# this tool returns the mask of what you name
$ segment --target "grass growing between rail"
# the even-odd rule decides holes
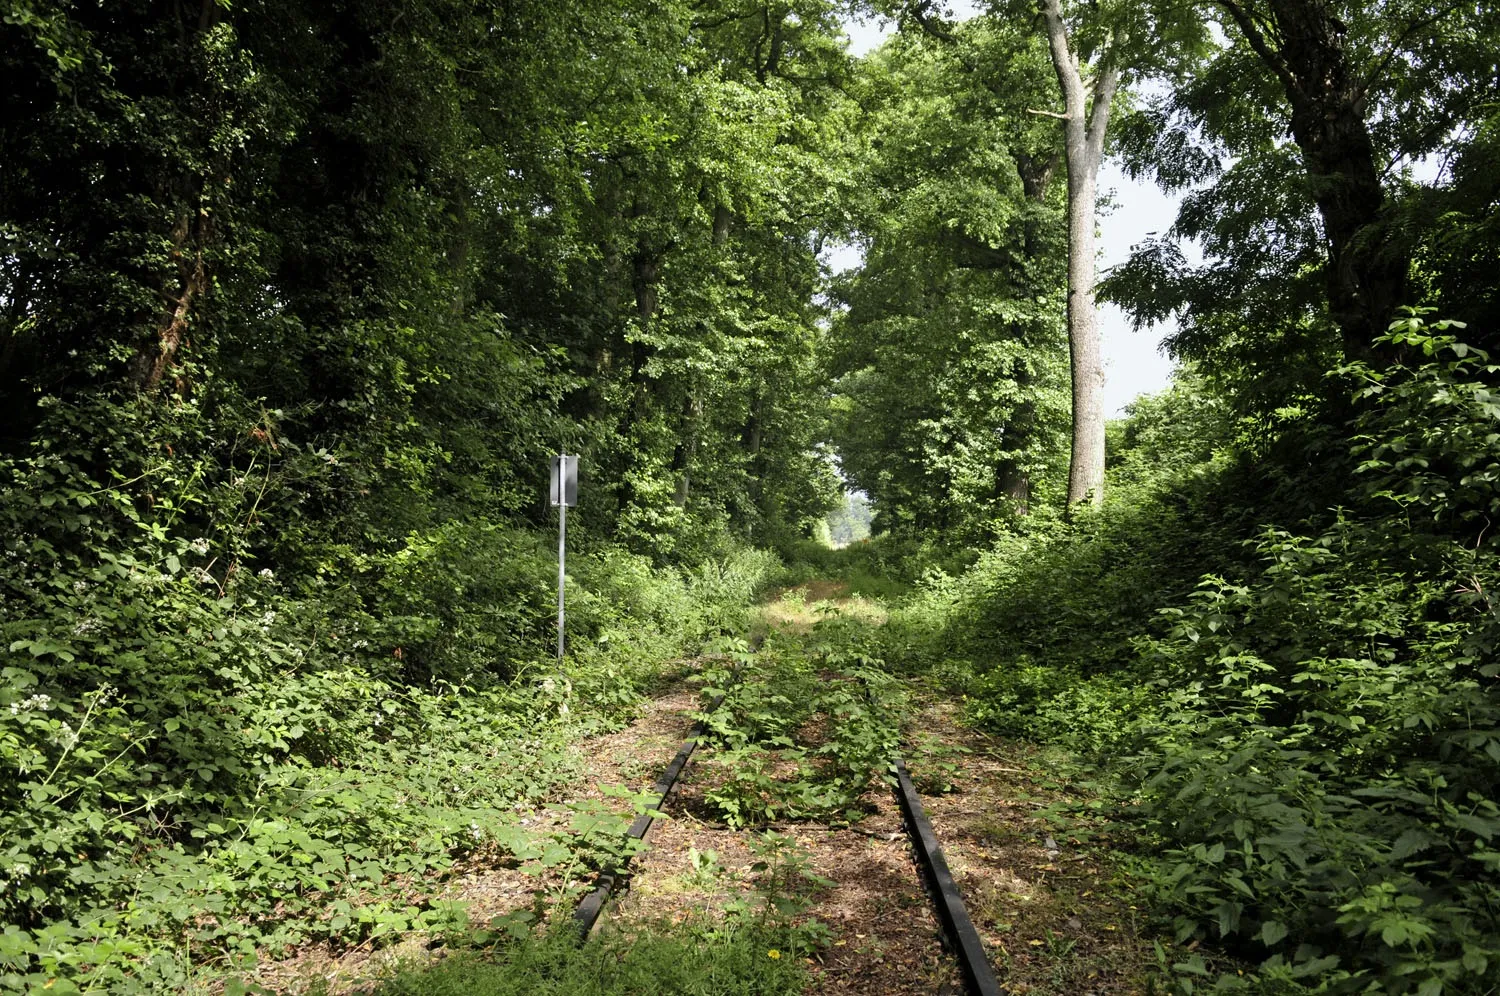
[[[578,947],[570,925],[546,934],[528,935],[487,950],[458,953],[431,967],[413,967],[400,971],[374,991],[375,996],[650,996],[657,993],[678,996],[794,996],[803,992],[806,976],[800,960],[787,954],[776,931],[707,922],[672,925],[670,934],[660,931],[605,934]]]

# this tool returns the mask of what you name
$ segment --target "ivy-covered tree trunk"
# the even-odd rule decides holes
[[[194,310],[210,284],[204,254],[212,236],[212,223],[208,211],[186,208],[173,227],[171,235],[171,255],[175,263],[175,277],[163,291],[165,310],[147,337],[140,343],[130,368],[129,376],[133,387],[144,394],[159,387],[166,372],[176,365],[187,344]],[[179,379],[177,386],[181,392],[187,390],[187,384]]]
[[[1276,75],[1291,106],[1291,134],[1302,152],[1328,247],[1326,282],[1329,313],[1341,332],[1346,358],[1370,358],[1375,336],[1383,332],[1407,293],[1409,262],[1406,255],[1379,231],[1386,200],[1365,115],[1368,85],[1351,67],[1344,41],[1347,29],[1325,0],[1268,0],[1264,13],[1232,0],[1219,0],[1257,54]],[[1274,29],[1275,43],[1260,29],[1263,23]]]

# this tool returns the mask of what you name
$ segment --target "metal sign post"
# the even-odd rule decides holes
[[[565,644],[565,562],[567,509],[577,505],[577,492],[578,456],[566,454],[553,457],[551,467],[550,504],[559,509],[559,553],[557,615],[557,658],[560,665],[563,659]]]

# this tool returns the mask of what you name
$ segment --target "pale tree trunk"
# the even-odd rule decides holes
[[[1068,495],[1069,505],[1087,501],[1097,507],[1103,501],[1105,453],[1104,380],[1102,349],[1095,301],[1096,269],[1095,217],[1098,173],[1102,160],[1111,104],[1119,81],[1119,69],[1109,48],[1096,62],[1092,79],[1086,82],[1071,48],[1058,0],[1044,0],[1041,7],[1052,59],[1064,101],[1064,148],[1068,182],[1067,208],[1069,243],[1067,317],[1071,362],[1073,428]]]

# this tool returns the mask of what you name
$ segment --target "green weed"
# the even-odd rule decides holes
[[[670,932],[644,931],[630,935],[610,934],[594,939],[580,949],[569,927],[535,937],[507,941],[486,952],[467,951],[454,954],[430,968],[412,967],[400,972],[373,991],[378,996],[577,996],[639,996],[646,993],[693,994],[697,996],[793,996],[804,991],[805,969],[781,935],[748,927],[701,923],[674,926]]]
[[[827,819],[853,822],[861,817],[860,798],[889,765],[899,733],[896,723],[898,694],[892,678],[867,658],[858,655],[826,656],[822,669],[810,658],[798,653],[764,652],[740,670],[737,683],[729,685],[727,672],[707,675],[708,691],[724,696],[715,709],[701,714],[707,731],[721,747],[703,762],[719,776],[705,791],[705,799],[731,827],[755,826],[781,819]]]

